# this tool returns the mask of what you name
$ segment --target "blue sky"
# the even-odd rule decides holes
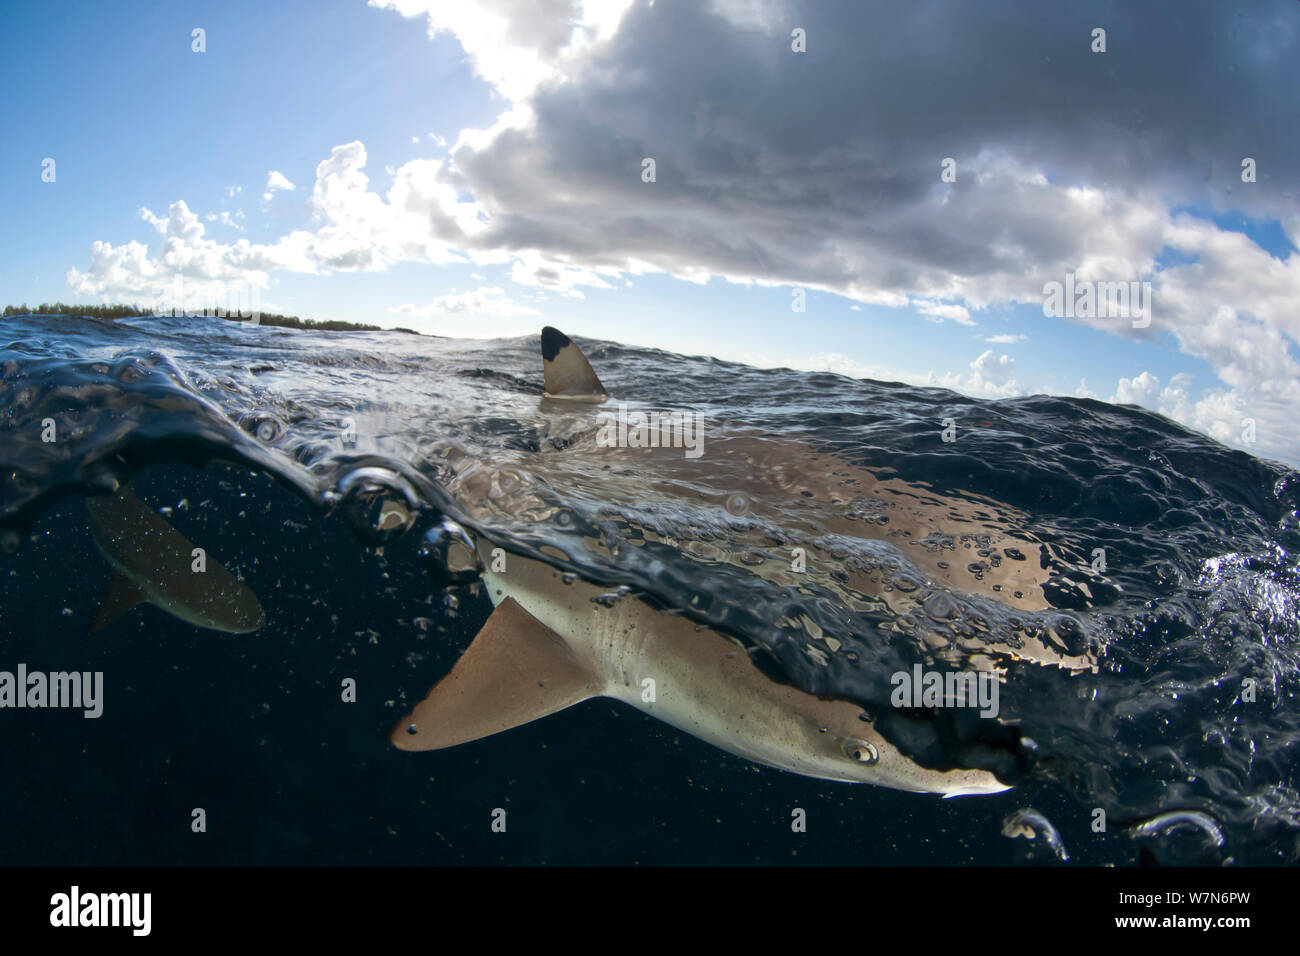
[[[1279,122],[1300,79],[1300,4],[1259,2],[1246,12],[1199,0],[1051,10],[1020,0],[984,4],[750,0],[483,0],[475,4],[406,0],[331,0],[308,3],[59,3],[11,8],[0,41],[6,96],[0,109],[10,145],[0,156],[9,226],[0,237],[4,301],[149,301],[180,280],[187,296],[239,285],[267,310],[477,337],[535,332],[548,322],[575,333],[730,359],[940,385],[991,398],[1043,391],[1141,403],[1254,453],[1299,462],[1300,337],[1300,124]],[[1044,316],[1042,286],[1072,273],[1081,281],[1148,281],[1154,286],[1151,326]],[[939,182],[944,158],[956,158],[957,183]],[[1242,157],[1258,164],[1255,182],[1242,182]],[[205,29],[206,53],[192,51],[192,29]],[[643,181],[641,159],[656,159],[656,181]],[[806,289],[806,311],[791,311],[793,289]],[[792,28],[806,30],[805,51],[793,50]],[[55,182],[41,180],[46,157],[56,160]],[[1107,29],[1105,52],[1094,51],[1096,27]]]
[[[68,298],[63,275],[72,266],[84,267],[92,241],[149,240],[157,235],[138,215],[142,205],[161,211],[181,197],[197,212],[245,211],[248,237],[270,239],[307,221],[309,196],[291,194],[265,209],[259,201],[270,166],[309,186],[316,165],[338,143],[361,139],[372,149],[380,168],[428,153],[431,145],[411,145],[411,135],[433,133],[450,137],[495,115],[491,89],[471,73],[453,36],[431,41],[417,24],[352,0],[283,3],[55,3],[48,6],[13,5],[6,12],[6,29],[0,33],[5,89],[23,91],[0,102],[0,122],[27,148],[0,153],[6,207],[14,219],[37,229],[5,231],[0,238],[5,293],[15,301]],[[327,311],[336,292],[327,281],[294,293]],[[40,181],[40,161],[48,155],[58,162],[56,185]],[[192,53],[191,29],[207,29],[208,52]],[[210,235],[230,240],[246,234],[216,226]],[[375,308],[359,291],[356,307]],[[226,195],[229,185],[245,188],[236,198]]]

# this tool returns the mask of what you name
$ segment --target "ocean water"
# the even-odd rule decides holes
[[[612,400],[601,408],[543,399],[538,338],[465,342],[393,332],[323,333],[198,318],[94,319],[27,315],[0,324],[0,670],[103,671],[104,713],[1,708],[0,860],[8,864],[977,864],[1062,863],[1039,820],[1052,825],[1072,864],[1288,864],[1300,859],[1296,697],[1300,659],[1300,476],[1139,409],[1044,396],[989,402],[934,389],[748,366],[581,339]],[[1003,794],[953,799],[812,779],[748,763],[619,703],[598,699],[493,737],[441,752],[400,753],[387,735],[458,658],[492,608],[480,585],[449,573],[441,552],[447,522],[609,588],[609,601],[643,599],[739,638],[771,678],[856,704],[899,749],[927,767],[986,767],[1013,787]],[[144,605],[89,637],[110,570],[88,530],[85,498],[124,483],[259,596],[267,622],[253,634],[221,634]],[[1000,717],[892,706],[892,674],[921,667],[997,669]],[[704,423],[701,453],[602,446],[599,415],[670,410]],[[205,811],[207,832],[192,832],[193,809]],[[1011,837],[1019,818],[1038,838]]]

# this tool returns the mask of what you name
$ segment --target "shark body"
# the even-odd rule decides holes
[[[1000,792],[1009,788],[983,770],[934,771],[910,761],[860,717],[862,709],[846,701],[823,699],[769,679],[752,661],[742,645],[714,631],[629,596],[606,607],[601,589],[579,579],[570,580],[547,564],[510,553],[504,570],[483,575],[496,610],[456,666],[392,733],[393,744],[404,750],[441,749],[506,730],[594,697],[618,699],[737,756],[810,777],[952,796]],[[488,567],[492,559],[480,542],[480,556]]]
[[[231,633],[247,633],[258,630],[264,623],[264,612],[255,594],[212,558],[208,558],[202,571],[194,570],[194,545],[138,497],[129,487],[123,487],[114,495],[88,497],[86,502],[91,530],[97,547],[113,568],[113,575],[100,609],[89,630],[93,635],[141,603],[151,603],[175,617],[199,627]]]
[[[496,609],[457,664],[393,730],[391,741],[400,749],[418,751],[447,748],[501,732],[595,697],[615,698],[742,758],[806,776],[950,796],[1001,792],[1010,789],[987,770],[932,770],[907,758],[865,720],[859,707],[847,701],[822,698],[770,679],[751,661],[745,647],[726,636],[630,596],[610,603],[596,586],[533,559],[508,553],[504,569],[494,570],[487,543],[477,544],[488,593]],[[606,394],[581,351],[563,334],[548,328],[542,336],[547,396],[601,402]]]

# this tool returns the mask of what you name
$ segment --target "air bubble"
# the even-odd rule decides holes
[[[725,503],[725,507],[728,512],[734,516],[738,517],[742,517],[749,513],[751,509],[751,503],[749,498],[745,495],[741,493],[736,493],[728,497]]]
[[[340,482],[338,508],[348,520],[353,530],[365,543],[376,546],[385,544],[399,537],[411,528],[414,522],[414,493],[400,475],[383,468],[362,468],[349,474]]]
[[[426,534],[421,552],[428,573],[435,586],[446,588],[456,587],[476,580],[482,572],[473,542],[463,528],[450,519],[444,518],[439,525]]]

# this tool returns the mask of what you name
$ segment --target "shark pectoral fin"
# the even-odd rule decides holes
[[[600,694],[594,678],[576,661],[564,642],[512,599],[507,597],[495,610],[455,666],[393,731],[390,739],[399,750],[420,751],[450,747],[504,731],[548,715]]]
[[[147,601],[147,597],[137,585],[120,573],[114,571],[98,612],[89,629],[89,635],[95,635],[140,604]]]

